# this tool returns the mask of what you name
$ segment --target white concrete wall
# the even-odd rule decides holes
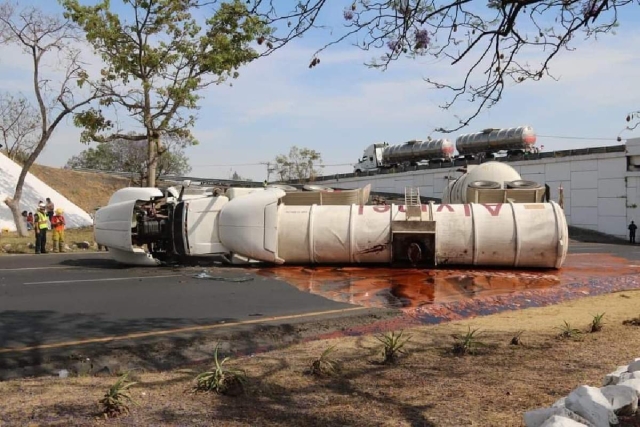
[[[552,200],[558,201],[560,185],[564,190],[564,203],[565,213],[569,224],[627,238],[627,224],[632,220],[640,222],[640,207],[633,207],[640,204],[640,172],[627,172],[627,160],[624,152],[616,153],[594,154],[561,158],[545,158],[537,160],[514,162],[508,163],[521,174],[522,178],[550,185]],[[419,187],[421,196],[440,198],[447,183],[447,176],[458,177],[461,173],[456,171],[457,167],[448,169],[427,170],[353,178],[344,178],[328,181],[322,181],[321,184],[341,188],[357,188],[372,183],[372,191],[404,194],[404,187]]]

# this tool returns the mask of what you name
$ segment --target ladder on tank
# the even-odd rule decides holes
[[[406,217],[407,220],[416,218],[421,220],[421,201],[419,192],[419,188],[411,187],[405,187],[405,195]]]
[[[405,187],[405,204],[404,208],[406,215],[406,220],[392,220],[391,225],[392,262],[402,264],[408,264],[414,267],[420,266],[425,267],[435,266],[437,264],[436,253],[436,223],[433,219],[432,214],[432,209],[429,209],[429,214],[428,218],[422,219],[422,208],[419,189],[414,187]]]

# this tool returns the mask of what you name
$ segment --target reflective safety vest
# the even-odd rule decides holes
[[[38,226],[39,229],[48,229],[48,218],[46,214],[38,211],[36,214]]]

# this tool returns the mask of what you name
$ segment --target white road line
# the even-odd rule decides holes
[[[11,271],[33,270],[39,270],[60,269],[69,269],[78,268],[80,267],[66,266],[50,266],[48,267],[35,267],[13,268],[0,268],[0,272]]]
[[[104,278],[90,279],[68,280],[53,281],[33,282],[28,282],[22,284],[26,285],[52,284],[64,284],[71,283],[90,282],[113,281],[131,280],[144,279],[167,278],[174,277],[183,277],[183,274],[178,274],[174,275],[169,275],[147,276],[128,277],[116,278]]]
[[[107,255],[109,252],[72,252],[69,251],[65,252],[59,253],[48,252],[45,254],[43,254],[38,258],[54,256],[75,255],[80,255],[84,256],[89,255]],[[20,254],[4,254],[0,256],[0,259],[7,257],[7,258],[12,257],[16,257],[33,256],[37,255],[34,253],[22,253]]]

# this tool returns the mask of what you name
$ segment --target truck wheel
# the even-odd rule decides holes
[[[540,188],[543,186],[542,185],[536,182],[528,180],[515,180],[517,181],[512,181],[507,183],[507,188],[510,189],[535,189]]]
[[[479,181],[474,181],[469,184],[468,186],[469,188],[484,189],[500,189],[501,185],[497,182],[485,180],[477,180]]]

